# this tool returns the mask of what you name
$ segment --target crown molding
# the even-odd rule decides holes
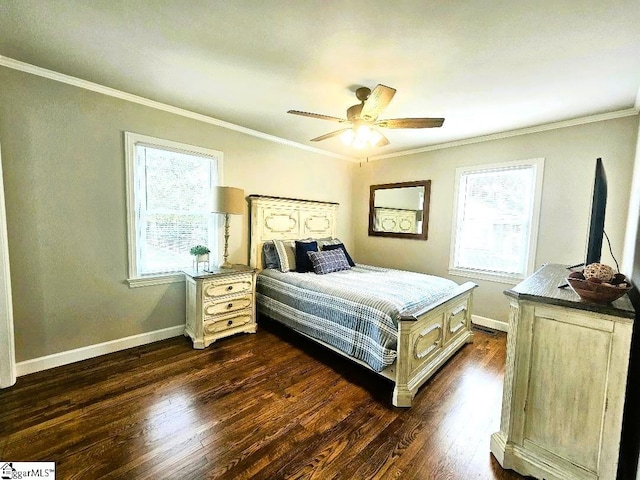
[[[75,77],[50,70],[0,55],[0,65],[9,68],[56,81],[145,106],[199,121],[280,144],[326,156],[362,164],[365,158],[346,156],[302,144],[224,121],[205,115],[145,98]],[[640,111],[640,88],[636,97],[634,107],[622,110],[545,124],[449,142],[386,154],[366,157],[366,162],[410,155],[443,149],[529,134],[585,124],[631,116],[638,115]]]
[[[231,123],[208,116],[125,92],[75,77],[50,70],[0,55],[0,65],[9,68],[38,76],[102,94],[152,108],[181,116],[245,134],[265,140],[308,151],[325,156],[345,160],[354,161],[354,158],[312,147]]]
[[[500,139],[541,132],[580,125],[625,117],[639,115],[639,109],[634,107],[622,110],[593,115],[562,121],[513,130],[455,141],[387,154],[368,157],[368,161],[379,160],[410,155],[454,147],[467,145]]]

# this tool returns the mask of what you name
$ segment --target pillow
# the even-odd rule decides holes
[[[319,246],[325,243],[330,242],[334,239],[331,237],[323,237],[321,238],[314,238],[313,240],[317,241]]]
[[[338,250],[322,251],[315,252],[311,251],[307,253],[313,265],[313,269],[316,274],[325,274],[327,273],[350,269],[350,266],[342,249],[336,249]]]
[[[351,267],[355,267],[355,263],[347,251],[346,248],[343,243],[338,243],[340,244],[328,244],[323,246],[322,249],[324,251],[338,250],[339,249],[343,251],[348,262]]]
[[[279,269],[280,267],[278,256],[273,242],[269,241],[263,244],[263,267],[273,269]]]
[[[290,241],[274,240],[273,243],[277,254],[279,265],[279,270],[285,273],[291,271],[295,271],[296,267],[295,256],[295,241]]]
[[[328,237],[326,238],[317,239],[319,247],[323,247],[326,245],[333,245],[343,243],[340,239]]]
[[[307,254],[307,252],[313,251],[316,252],[318,251],[318,245],[316,241],[295,241],[295,251],[296,271],[302,273],[309,272],[313,271],[313,266]]]

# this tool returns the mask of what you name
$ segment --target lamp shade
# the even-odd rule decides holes
[[[212,204],[211,211],[216,213],[241,214],[244,212],[244,190],[239,188],[231,187],[224,187],[218,186],[213,189],[212,196]]]

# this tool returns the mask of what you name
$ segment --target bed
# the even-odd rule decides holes
[[[357,264],[352,269],[321,275],[311,273],[281,272],[274,269],[263,269],[263,245],[274,240],[329,239],[336,237],[338,204],[252,195],[249,199],[251,212],[250,264],[259,270],[256,298],[258,312],[288,327],[394,382],[392,402],[395,407],[410,407],[417,390],[452,356],[467,343],[472,342],[471,319],[472,292],[476,285],[470,282],[460,285],[446,279],[415,273]]]

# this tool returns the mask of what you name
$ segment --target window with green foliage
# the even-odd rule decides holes
[[[191,266],[193,261],[190,250],[194,245],[204,245],[217,253],[217,218],[211,212],[212,188],[219,184],[222,157],[220,152],[150,137],[126,133],[129,193],[128,197],[129,223],[129,269],[130,283],[134,284],[136,279],[171,275]]]

